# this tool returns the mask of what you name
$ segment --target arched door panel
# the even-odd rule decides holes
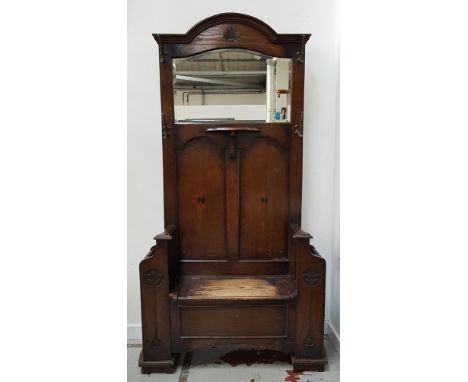
[[[240,236],[240,260],[287,258],[289,206],[289,151],[270,138],[257,138],[248,148],[240,150],[239,190],[240,204],[239,224]]]
[[[226,203],[225,199],[226,159],[225,149],[212,143],[209,138],[201,137],[193,140],[177,151],[178,209],[179,241],[181,259],[191,259],[195,260],[224,259],[226,254]]]

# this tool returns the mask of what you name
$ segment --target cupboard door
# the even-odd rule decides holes
[[[226,156],[225,149],[218,146],[207,137],[199,137],[188,142],[181,150],[177,150],[178,208],[179,240],[181,259],[224,259],[226,255],[226,207],[225,202]]]
[[[289,203],[289,151],[272,139],[267,137],[258,137],[247,148],[240,150],[240,168],[239,172],[240,180],[239,188],[240,204],[240,260],[287,258]]]

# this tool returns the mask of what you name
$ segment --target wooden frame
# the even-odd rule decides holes
[[[323,344],[325,289],[325,261],[309,243],[311,236],[300,229],[302,189],[303,113],[305,45],[310,34],[278,34],[263,22],[250,16],[233,13],[224,13],[203,20],[184,34],[153,34],[159,45],[164,184],[164,207],[165,232],[155,237],[157,243],[140,265],[143,338],[143,348],[139,363],[143,372],[166,372],[174,370],[175,354],[203,347],[230,344],[248,345],[291,352],[294,370],[323,370],[326,359]],[[289,123],[212,123],[208,126],[200,123],[176,123],[174,115],[172,59],[190,56],[217,49],[245,49],[272,56],[292,59],[291,115]],[[256,171],[252,158],[261,163],[274,157],[281,174],[276,184],[268,190],[272,202],[281,203],[282,212],[271,216],[272,222],[281,227],[279,234],[267,233],[265,244],[279,236],[273,255],[263,251],[262,244],[252,245],[260,238],[255,224],[242,214],[260,186],[253,184],[251,171]],[[195,216],[181,213],[192,200],[195,186],[186,180],[190,171],[208,176],[211,182],[223,181],[223,187],[206,197],[207,203],[215,203],[224,214],[209,215],[218,223],[215,228],[194,223]],[[252,286],[253,297],[237,294],[231,290],[239,282],[237,278],[242,278],[242,282]],[[208,169],[202,160],[196,168],[190,150],[200,152],[217,164]],[[229,318],[235,310],[240,318],[231,322],[232,331],[219,326],[220,317]],[[261,327],[249,329],[249,317],[271,317]],[[214,292],[200,286],[203,282],[218,286]],[[203,295],[198,299],[189,294],[197,290]],[[194,230],[188,241],[185,226]],[[205,195],[200,195],[197,202],[205,204]],[[198,285],[184,293],[190,283]],[[268,198],[262,196],[261,201],[265,206]],[[184,166],[192,166],[189,171],[184,172]],[[218,296],[224,289],[227,296]]]

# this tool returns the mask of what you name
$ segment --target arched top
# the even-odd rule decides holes
[[[227,28],[224,32],[224,38],[228,41],[235,41],[238,37],[235,25],[243,25],[253,29],[263,34],[271,43],[280,44],[301,43],[305,44],[309,38],[311,34],[278,34],[268,25],[264,22],[252,16],[244,14],[229,12],[214,15],[203,20],[196,24],[185,34],[153,34],[153,36],[159,44],[187,44],[192,42],[195,38],[206,30],[221,24],[232,24],[231,29]]]
[[[214,151],[219,151],[223,152],[224,149],[225,151],[225,146],[219,146],[213,138],[205,135],[201,135],[203,136],[192,136],[185,140],[181,140],[179,149],[182,148],[184,149],[191,146],[195,144],[206,144],[206,143],[211,147],[209,148],[214,149]]]
[[[242,148],[245,149],[249,149],[254,147],[255,146],[265,144],[269,144],[273,146],[282,151],[284,151],[289,149],[289,142],[285,142],[285,141],[280,138],[282,137],[267,135],[261,135],[259,136],[255,138],[257,139],[251,139],[247,141],[246,140],[246,144],[242,144]]]

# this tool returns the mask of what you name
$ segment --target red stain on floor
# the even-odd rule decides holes
[[[234,367],[243,364],[249,366],[255,363],[260,363],[271,364],[277,361],[280,362],[291,363],[289,354],[284,353],[272,350],[257,350],[253,349],[249,350],[240,349],[240,350],[231,351],[220,357],[220,359]]]
[[[288,374],[286,378],[285,377],[285,382],[299,382],[299,379],[302,374],[303,376],[303,372],[300,372],[296,373],[292,370],[286,370],[287,375]]]

